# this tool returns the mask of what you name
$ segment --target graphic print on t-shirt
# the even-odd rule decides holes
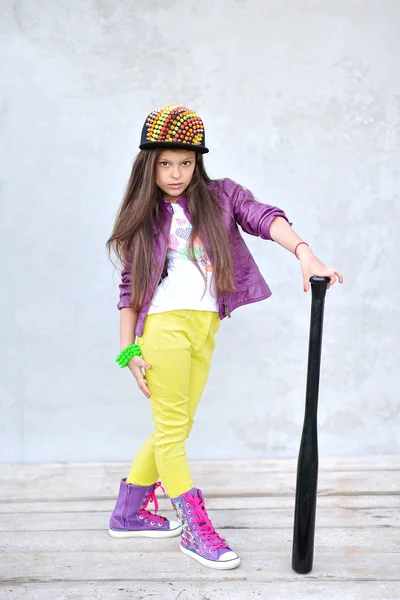
[[[186,260],[190,260],[188,253],[187,244],[191,234],[192,226],[186,218],[177,217],[173,219],[172,227],[169,237],[168,250],[177,252],[180,258]],[[198,235],[194,240],[194,256],[207,273],[213,272],[213,268],[206,252],[203,244]],[[174,228],[176,223],[178,227]]]

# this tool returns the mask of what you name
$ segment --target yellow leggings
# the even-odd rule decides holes
[[[214,337],[220,326],[220,319],[218,313],[210,311],[186,310],[177,310],[147,315],[144,332],[137,342],[141,348],[143,357],[152,367],[146,371],[146,377],[151,396],[150,400],[154,425],[154,430],[137,454],[126,481],[138,485],[150,485],[161,479],[169,496],[173,498],[184,493],[194,487],[186,456],[185,441],[189,435],[194,421],[194,416],[206,384],[215,345]]]

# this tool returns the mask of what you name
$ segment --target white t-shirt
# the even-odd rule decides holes
[[[159,284],[148,312],[150,314],[174,310],[187,309],[219,312],[218,308],[214,280],[211,284],[213,268],[201,240],[197,238],[194,244],[194,253],[199,265],[207,279],[207,289],[202,299],[205,284],[202,276],[198,269],[188,256],[187,244],[193,227],[186,217],[183,209],[178,203],[171,203],[174,212],[170,232],[167,251],[168,261],[168,276]]]

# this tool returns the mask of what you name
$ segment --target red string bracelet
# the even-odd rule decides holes
[[[296,252],[299,245],[304,244],[308,246],[309,248],[309,244],[303,241],[299,243],[298,243],[295,248],[294,253],[297,259],[300,260],[299,257],[298,257]]]

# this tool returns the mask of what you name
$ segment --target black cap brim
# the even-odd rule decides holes
[[[159,142],[145,142],[139,145],[139,148],[142,150],[146,149],[165,148],[172,148],[181,149],[193,151],[203,154],[210,152],[207,147],[179,142]]]

